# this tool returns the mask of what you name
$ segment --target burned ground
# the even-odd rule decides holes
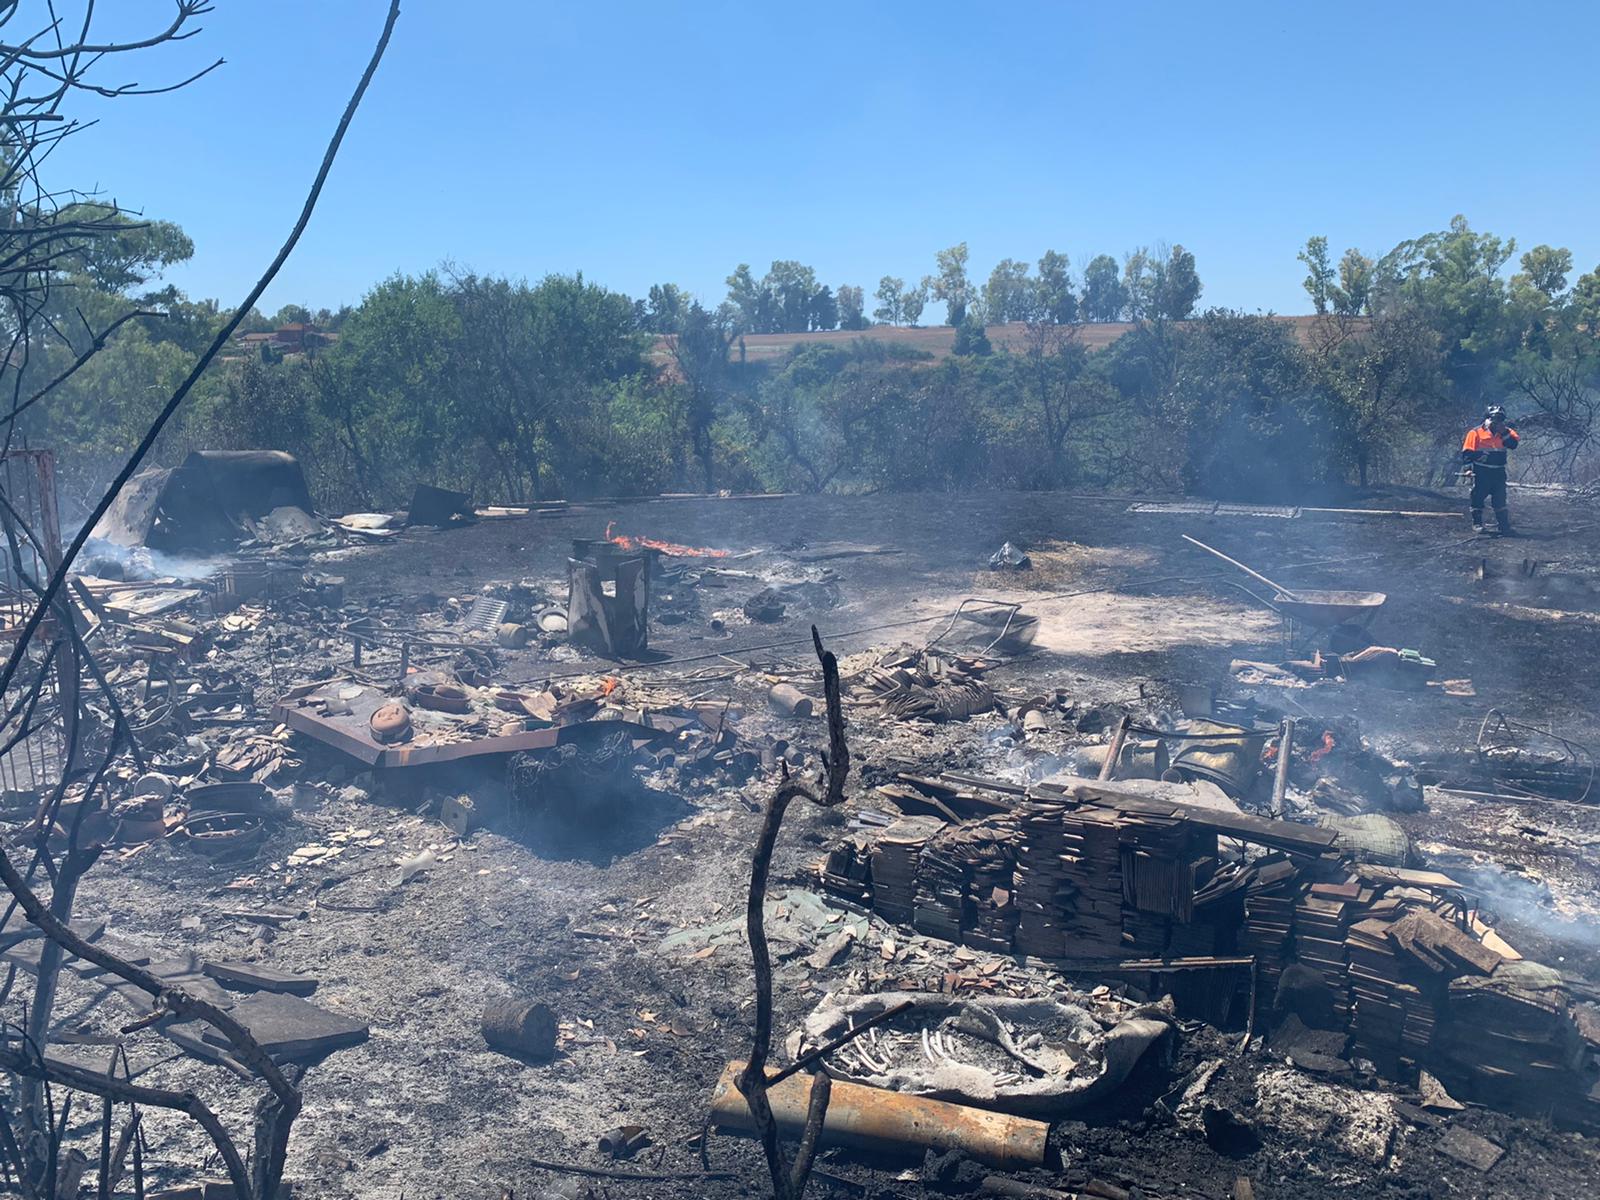
[[[293,738],[298,780],[275,778],[285,808],[248,857],[214,862],[173,841],[104,862],[87,880],[78,913],[113,917],[107,937],[153,954],[253,961],[317,977],[316,1002],[369,1023],[370,1038],[309,1069],[288,1172],[299,1194],[336,1197],[535,1196],[564,1183],[561,1172],[530,1168],[531,1158],[640,1170],[696,1170],[708,1096],[725,1063],[748,1053],[752,983],[741,921],[751,847],[776,776],[721,767],[656,769],[633,807],[593,813],[577,795],[567,813],[530,821],[508,801],[500,764],[371,772],[326,747]],[[1473,696],[1345,683],[1253,689],[1262,704],[1316,722],[1354,719],[1372,746],[1395,760],[1443,759],[1473,746],[1488,708],[1600,744],[1595,613],[1580,582],[1600,577],[1595,510],[1552,498],[1517,499],[1520,539],[1473,539],[1460,518],[1306,513],[1293,517],[1130,512],[1127,500],[1031,495],[685,500],[566,507],[332,550],[302,547],[309,569],[344,579],[340,608],[275,608],[220,641],[214,663],[244,672],[262,709],[291,682],[349,668],[351,619],[454,629],[464,600],[521,581],[559,601],[572,538],[615,532],[734,552],[727,559],[668,559],[701,580],[656,585],[683,593],[681,622],[652,627],[653,664],[610,664],[560,643],[495,650],[497,684],[617,677],[629,704],[724,701],[741,710],[740,739],[790,738],[814,761],[823,723],[770,712],[765,691],[780,676],[819,696],[807,629],[814,622],[841,659],[935,637],[966,596],[1021,600],[1041,621],[1033,650],[986,673],[1004,703],[1059,689],[1080,704],[1171,710],[1180,684],[1211,683],[1240,698],[1229,663],[1285,657],[1279,620],[1238,587],[1262,588],[1181,542],[1187,532],[1293,586],[1381,590],[1390,596],[1373,633],[1438,660],[1438,677],[1471,679]],[[1268,1048],[1185,1021],[1110,1099],[1055,1126],[1065,1169],[1018,1176],[1071,1191],[1093,1178],[1155,1196],[1232,1194],[1241,1175],[1260,1197],[1363,1191],[1383,1196],[1589,1194],[1599,1165],[1591,1140],[1481,1108],[1444,1119],[1403,1104],[1416,1096],[1352,1073],[1329,1078],[1290,1069]],[[1430,792],[1428,809],[1401,818],[1429,866],[1470,871],[1507,938],[1529,955],[1600,982],[1592,928],[1600,809],[1587,804],[1488,801]],[[800,804],[783,829],[770,897],[779,1044],[827,992],[939,985],[947,974],[1032,994],[1064,986],[1057,976],[1006,957],[954,948],[816,900],[812,866],[850,818]],[[1060,728],[1029,746],[997,712],[943,725],[895,723],[869,704],[846,708],[854,772],[849,810],[881,806],[869,789],[899,771],[982,770],[1017,777],[1105,741],[1103,732]],[[478,1025],[485,999],[518,994],[548,1002],[562,1025],[554,1061],[526,1064],[486,1048]],[[698,1182],[584,1181],[598,1195],[762,1195],[769,1185],[754,1143],[715,1135],[705,1153],[718,1176]],[[815,1194],[941,1195],[915,1162],[891,1164],[829,1152]],[[150,1032],[129,1039],[149,1080],[182,1087],[221,1076]],[[201,1156],[200,1138],[178,1120],[151,1121],[152,1153],[164,1184]],[[93,981],[74,981],[61,1020],[82,1036],[104,1035],[129,1021],[129,1009],[90,1004]],[[1486,1173],[1439,1152],[1452,1127],[1478,1132],[1507,1150]],[[601,1160],[594,1143],[616,1125],[642,1125],[652,1145],[626,1164]],[[487,825],[461,840],[438,821],[441,797],[459,792],[475,798]],[[750,622],[740,606],[762,586],[806,584],[775,623]],[[1028,549],[1033,572],[992,575],[984,564],[1006,539]],[[1206,1112],[1233,1113],[1249,1136],[1206,1138]],[[848,926],[855,932],[835,962],[816,965],[817,943]],[[1363,506],[1443,510],[1448,501],[1366,498]],[[1182,1088],[1214,1059],[1222,1062],[1186,1111]],[[397,861],[426,852],[432,860],[403,883]],[[249,1112],[241,1089],[222,1114],[242,1127]],[[312,862],[290,860],[306,844],[339,851]],[[396,674],[390,659],[369,651],[366,672]],[[99,1064],[102,1048],[70,1048]]]

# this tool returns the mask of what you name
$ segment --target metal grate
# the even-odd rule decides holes
[[[464,622],[467,628],[486,632],[493,630],[502,623],[509,609],[508,601],[482,596],[476,598]]]
[[[1131,513],[1149,513],[1179,515],[1250,517],[1292,519],[1300,516],[1302,510],[1297,506],[1256,505],[1209,501],[1158,502],[1142,502],[1131,503],[1126,512]]]
[[[61,542],[53,454],[47,450],[13,450],[0,453],[0,526],[4,532],[4,545],[0,547],[0,646],[17,639],[35,605],[36,591],[61,564]],[[61,716],[62,684],[73,673],[72,654],[58,652],[56,668],[46,673],[22,737],[23,707],[9,721],[0,715],[0,745],[17,739],[0,757],[0,787],[10,792],[39,792],[60,780],[65,764],[65,736]],[[40,624],[37,635],[26,651],[28,662],[18,673],[11,692],[19,702],[43,671],[50,641],[60,633],[52,619]]]

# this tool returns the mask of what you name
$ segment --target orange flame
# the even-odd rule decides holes
[[[692,547],[645,537],[637,537],[613,533],[614,521],[608,523],[605,534],[606,540],[624,549],[632,550],[653,549],[665,554],[681,557],[698,557],[721,558],[729,556],[730,551],[722,549]]]
[[[1308,754],[1308,760],[1313,763],[1319,761],[1333,751],[1336,745],[1333,735],[1328,731],[1324,731],[1320,748]]]
[[[621,684],[621,680],[617,677],[606,677],[602,682],[599,695],[603,698],[611,696]]]

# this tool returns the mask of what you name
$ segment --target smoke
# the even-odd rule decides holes
[[[1600,950],[1600,913],[1563,902],[1542,879],[1514,871],[1509,871],[1499,864],[1487,862],[1468,867],[1450,866],[1451,873],[1462,880],[1468,892],[1479,899],[1483,908],[1498,917],[1529,928],[1550,940]]]
[[[208,579],[227,567],[229,561],[219,558],[198,558],[172,554],[142,546],[130,547],[93,537],[86,544],[78,562],[80,572],[105,578],[133,581],[145,581],[160,578],[173,578],[181,582],[196,582]]]

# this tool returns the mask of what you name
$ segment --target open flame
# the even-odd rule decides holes
[[[621,683],[620,678],[613,676],[608,676],[602,681],[599,694],[603,698],[610,697],[617,689]]]
[[[1319,761],[1333,751],[1336,745],[1335,739],[1330,731],[1324,731],[1321,746],[1308,755],[1308,760],[1314,763]]]
[[[729,556],[730,551],[724,549],[692,547],[645,537],[637,537],[613,532],[615,521],[608,523],[605,533],[605,540],[626,550],[652,549],[671,556],[721,558]]]

